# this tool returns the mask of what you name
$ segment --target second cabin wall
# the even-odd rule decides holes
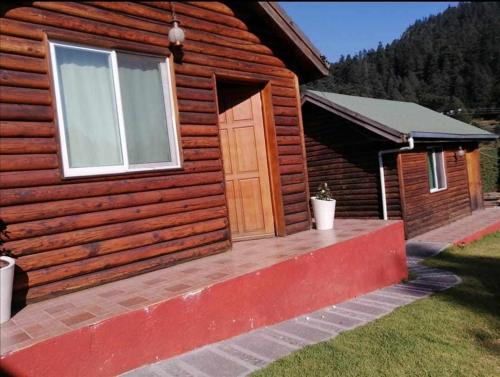
[[[226,250],[230,244],[219,136],[214,74],[269,82],[271,86],[273,120],[275,124],[286,234],[310,228],[301,129],[298,110],[298,90],[296,76],[253,31],[257,27],[242,21],[228,4],[210,2],[176,3],[176,11],[186,33],[182,60],[174,65],[180,121],[181,150],[185,163],[180,171],[150,172],[63,180],[46,38],[55,38],[90,46],[113,48],[169,56],[168,33],[172,16],[169,2],[116,3],[112,2],[36,2],[8,6],[0,19],[1,34],[0,55],[1,104],[0,147],[0,215],[9,226],[10,238],[6,245],[18,258],[19,271],[15,283],[16,300],[37,300],[163,267],[179,261]]]
[[[405,227],[407,239],[413,237],[454,221],[471,213],[466,160],[465,156],[459,157],[454,153],[458,150],[459,144],[448,144],[443,147],[446,162],[445,167],[447,183],[447,189],[431,193],[429,183],[427,164],[427,148],[417,146],[415,151],[401,154],[402,187],[404,198]]]
[[[378,151],[382,149],[395,148],[395,144],[385,141],[373,133],[366,131],[334,114],[307,102],[303,107],[304,130],[305,138],[310,192],[313,196],[321,182],[327,182],[331,189],[336,202],[336,217],[343,218],[368,218],[381,219],[382,215],[378,161]],[[388,210],[388,214],[391,219],[401,219],[400,193],[396,158],[396,154],[384,155],[385,174]]]

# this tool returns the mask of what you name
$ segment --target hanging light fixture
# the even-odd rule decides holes
[[[462,147],[463,146],[459,146],[459,148],[456,153],[457,158],[458,157],[462,157],[464,156],[466,152],[465,151]]]
[[[173,25],[171,29],[169,30],[168,37],[171,45],[177,46],[181,46],[183,43],[185,39],[185,34],[183,29],[179,27],[180,22],[177,18],[173,3],[171,2],[170,2],[172,14],[172,21]]]

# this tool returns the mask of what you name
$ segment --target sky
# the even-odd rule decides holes
[[[442,12],[449,6],[455,6],[459,2],[288,2],[282,1],[279,3],[319,50],[331,62],[336,62],[341,55],[354,54],[363,49],[376,48],[380,40],[384,45],[400,37],[407,27],[411,25],[418,19]]]

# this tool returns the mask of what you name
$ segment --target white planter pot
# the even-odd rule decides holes
[[[331,201],[323,200],[319,200],[314,197],[311,197],[312,205],[315,219],[316,229],[321,230],[333,229],[335,210],[336,200],[329,200]]]
[[[0,323],[3,323],[9,320],[11,316],[11,306],[15,263],[14,259],[3,255],[0,259],[1,260],[8,263],[8,265],[0,268]]]

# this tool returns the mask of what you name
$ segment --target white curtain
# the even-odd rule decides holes
[[[167,119],[160,70],[161,59],[157,58],[130,54],[122,54],[118,53],[119,76],[127,143],[128,155],[130,164],[140,164],[160,162],[168,162],[172,161],[169,143],[169,138],[167,130]]]
[[[56,46],[56,53],[59,82],[64,118],[68,155],[71,168],[119,165],[123,164],[117,115],[113,85],[110,58],[110,54],[77,49],[60,46]]]

